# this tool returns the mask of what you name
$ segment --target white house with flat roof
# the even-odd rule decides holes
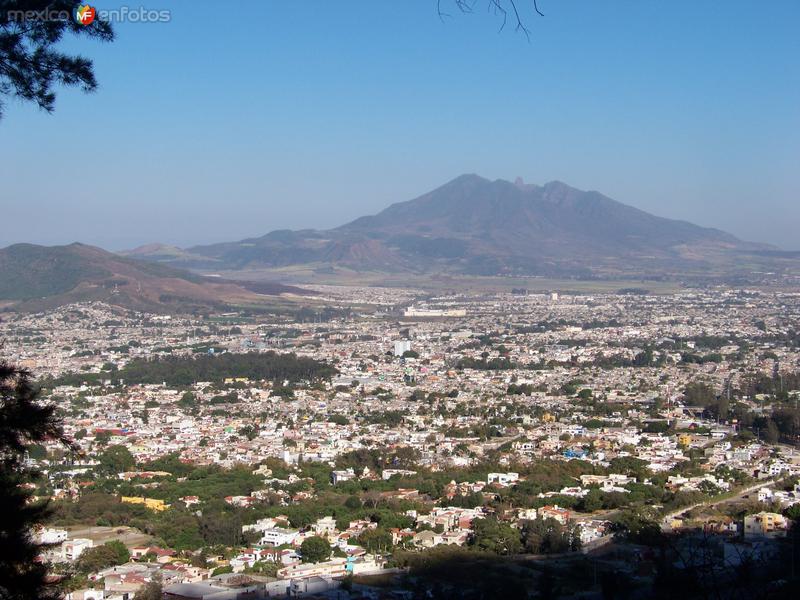
[[[299,534],[299,530],[295,530],[278,527],[262,530],[262,536],[260,542],[261,545],[274,546],[278,546],[286,544],[292,544]]]

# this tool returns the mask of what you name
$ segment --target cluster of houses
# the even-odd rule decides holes
[[[30,458],[31,463],[49,476],[54,499],[75,500],[92,487],[99,456],[109,445],[125,446],[140,464],[175,453],[185,463],[222,466],[250,465],[264,481],[264,488],[222,499],[233,507],[300,504],[316,498],[315,486],[293,486],[301,480],[293,468],[279,479],[263,463],[280,458],[288,466],[311,462],[330,465],[330,483],[336,487],[360,479],[401,482],[380,499],[420,501],[420,492],[401,481],[421,472],[476,466],[490,456],[497,464],[484,480],[447,483],[441,501],[424,514],[413,512],[414,528],[391,530],[393,544],[416,548],[467,544],[474,519],[485,518],[484,509],[450,506],[458,496],[496,494],[521,482],[520,467],[541,461],[584,461],[593,467],[568,485],[539,494],[549,506],[515,508],[509,522],[540,517],[575,524],[585,545],[608,536],[607,522],[557,506],[558,497],[584,498],[592,489],[626,496],[636,478],[611,471],[614,458],[637,458],[651,475],[665,474],[668,491],[720,493],[731,489],[730,469],[764,483],[758,499],[785,509],[797,502],[800,490],[780,491],[767,484],[800,473],[800,453],[760,440],[742,441],[740,423],[690,404],[683,392],[688,384],[702,380],[719,396],[732,394],[752,372],[781,377],[799,368],[800,350],[785,342],[800,304],[795,296],[759,290],[689,290],[663,295],[615,294],[452,293],[422,301],[415,290],[321,287],[321,301],[359,307],[359,311],[323,322],[272,316],[223,315],[216,319],[151,315],[88,302],[34,314],[11,315],[0,322],[0,335],[7,341],[8,359],[41,375],[71,376],[54,389],[52,398],[69,416],[64,427],[81,451],[78,458]],[[134,549],[135,562],[102,576],[120,590],[163,570],[168,598],[226,597],[232,594],[306,593],[330,589],[343,574],[383,569],[380,558],[367,556],[356,540],[372,523],[355,520],[340,528],[332,517],[323,517],[304,531],[290,529],[282,519],[265,520],[245,527],[258,534],[258,542],[226,562],[234,576],[212,579],[209,572],[182,563],[164,549]],[[184,386],[133,382],[109,383],[133,359],[270,351],[286,351],[334,365],[339,373],[329,381],[265,381],[232,374],[221,381],[196,381]],[[379,473],[335,467],[338,456],[371,448],[405,448],[413,452],[415,464],[389,465]],[[169,472],[133,469],[118,474],[118,485],[138,490],[120,500],[166,514],[177,508],[148,495]],[[49,559],[73,562],[95,542],[48,529]],[[309,534],[326,538],[338,555],[323,564],[303,563],[298,548]],[[783,531],[786,524],[777,513],[759,513],[741,525],[747,538]],[[266,561],[278,564],[281,585],[242,579],[255,564]],[[763,394],[734,398],[755,413],[767,416],[777,398]],[[690,457],[699,458],[704,474],[677,474]],[[189,495],[174,504],[202,512],[201,498]],[[730,522],[714,525],[730,532]]]

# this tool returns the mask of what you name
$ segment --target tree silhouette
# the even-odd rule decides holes
[[[84,92],[94,91],[97,86],[92,61],[80,55],[69,55],[58,50],[56,46],[68,34],[106,41],[113,41],[113,30],[110,24],[96,17],[90,24],[79,24],[73,15],[78,3],[73,0],[0,0],[0,119],[8,97],[36,103],[42,109],[50,113],[54,108],[56,95],[54,89],[59,85],[80,87]]]
[[[485,5],[488,11],[499,17],[502,21],[500,27],[500,31],[505,28],[510,18],[514,24],[515,31],[524,33],[528,39],[530,35],[530,31],[526,25],[523,15],[524,8],[520,9],[524,0],[486,0]],[[459,11],[463,13],[470,13],[474,12],[475,7],[479,4],[478,0],[452,0],[452,4]],[[445,2],[442,0],[437,0],[437,11],[440,18],[443,19],[450,16],[446,11]],[[532,9],[538,16],[545,16],[539,8],[537,0],[530,0],[528,9]]]
[[[43,521],[49,513],[47,505],[41,502],[31,502],[32,493],[21,485],[34,481],[39,475],[24,465],[25,453],[31,445],[48,440],[58,440],[68,444],[55,413],[55,406],[40,403],[38,388],[34,384],[29,371],[0,362],[0,516],[0,600],[45,599],[60,597],[56,590],[46,584],[47,566],[36,560],[43,547],[32,539],[32,528]]]

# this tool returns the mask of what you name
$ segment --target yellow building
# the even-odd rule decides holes
[[[788,521],[782,514],[763,511],[759,513],[745,516],[744,521],[744,534],[745,538],[753,536],[764,536],[785,535],[788,528]]]
[[[120,502],[134,504],[142,504],[147,508],[159,512],[163,511],[169,508],[171,506],[163,501],[165,500],[158,499],[139,497],[130,497],[122,496]]]

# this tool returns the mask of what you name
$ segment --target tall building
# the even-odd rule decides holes
[[[401,356],[407,351],[411,351],[411,344],[410,340],[399,340],[394,342],[394,356]]]

